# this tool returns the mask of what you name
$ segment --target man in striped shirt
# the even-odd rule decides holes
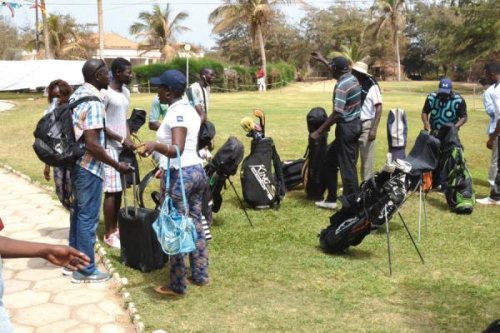
[[[98,99],[80,103],[73,111],[73,123],[76,140],[83,138],[86,150],[85,154],[76,162],[72,174],[74,202],[74,212],[71,217],[69,243],[90,258],[90,264],[84,268],[72,273],[72,283],[100,282],[108,280],[111,276],[107,273],[101,273],[95,263],[94,247],[96,239],[96,231],[99,220],[104,178],[103,163],[110,165],[121,173],[129,172],[129,166],[122,162],[118,162],[108,155],[103,147],[105,138],[104,132],[105,128],[104,119],[105,115],[104,102],[104,97],[100,90],[108,88],[110,80],[106,63],[99,59],[90,59],[83,65],[82,72],[85,82],[82,86],[78,88],[70,98],[70,103],[87,96],[92,96]],[[63,269],[63,275],[68,275]]]
[[[356,155],[358,148],[358,140],[361,134],[362,127],[360,118],[361,108],[361,88],[357,79],[349,71],[350,61],[343,57],[335,57],[330,64],[326,60],[320,53],[312,52],[312,57],[328,66],[337,82],[334,89],[333,98],[333,111],[326,121],[321,125],[317,131],[311,133],[311,139],[318,140],[322,133],[329,130],[332,125],[336,123],[335,138],[330,146],[325,159],[325,165],[328,193],[326,200],[315,202],[316,206],[329,209],[336,209],[338,171],[340,171],[343,187],[343,195],[347,196],[355,194],[358,190],[358,178],[356,168]]]

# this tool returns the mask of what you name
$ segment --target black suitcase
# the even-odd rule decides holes
[[[152,228],[152,225],[159,215],[159,211],[146,208],[137,208],[136,187],[135,180],[133,185],[134,203],[134,207],[128,207],[127,203],[126,186],[126,181],[122,175],[124,202],[125,208],[121,208],[118,216],[120,240],[121,244],[121,257],[122,263],[126,266],[148,272],[162,268],[169,258],[166,255],[163,251]]]

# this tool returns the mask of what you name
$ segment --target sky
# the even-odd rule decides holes
[[[128,33],[130,25],[137,21],[138,13],[142,11],[151,11],[153,4],[164,6],[169,2],[175,15],[182,10],[190,15],[182,24],[189,27],[192,31],[176,36],[177,42],[195,44],[210,48],[216,45],[215,41],[211,35],[212,25],[208,24],[208,15],[223,2],[218,0],[179,0],[155,1],[147,0],[102,0],[103,6],[104,28],[105,32],[113,32],[135,41],[135,38]],[[46,8],[48,13],[69,14],[79,23],[97,23],[97,0],[46,0]],[[24,6],[14,9],[14,17],[10,19],[18,26],[35,25],[35,10],[29,7],[34,4],[36,0],[10,0],[9,3],[17,3]],[[297,21],[303,16],[303,12],[298,5],[287,5],[281,7],[291,21]],[[323,8],[334,4],[334,0],[305,0],[308,4],[316,7]],[[0,6],[0,16],[10,17],[10,10],[5,6]],[[41,21],[41,13],[39,18]]]

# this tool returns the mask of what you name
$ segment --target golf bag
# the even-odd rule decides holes
[[[441,142],[441,171],[445,176],[446,189],[445,194],[448,205],[452,211],[458,214],[471,214],[475,203],[475,193],[471,174],[467,166],[466,160],[463,152],[463,148],[458,137],[458,131],[452,124],[447,124],[442,127],[438,133],[438,137]]]
[[[231,176],[236,174],[238,167],[244,156],[244,144],[235,137],[231,136],[221,147],[213,157],[209,164],[205,168],[205,170],[209,179],[209,183],[210,193],[205,193],[205,196],[210,196],[213,202],[212,211],[216,213],[219,211],[222,203],[222,197],[221,192],[225,185],[226,180]],[[209,197],[207,201],[204,199],[207,203],[211,201]],[[202,208],[202,211],[208,209],[208,207]]]
[[[282,161],[281,165],[283,172],[283,176],[285,184],[286,190],[290,190],[294,187],[302,183],[303,179],[302,178],[302,171],[304,164],[305,159],[300,159],[296,160],[292,160]]]
[[[262,209],[267,209],[274,205],[279,209],[280,200],[284,197],[286,190],[280,158],[276,149],[272,138],[266,137],[252,140],[251,145],[251,152],[243,161],[240,175],[244,201],[253,208]],[[274,166],[274,174],[272,171]]]
[[[303,184],[308,200],[323,200],[324,193],[326,189],[326,181],[323,169],[323,163],[328,147],[327,141],[328,139],[328,133],[324,133],[317,142],[310,139],[308,139],[308,146],[304,156],[305,160],[302,172]],[[307,124],[309,134],[317,130],[324,122],[327,118],[327,113],[323,108],[318,107],[311,109],[307,115]]]
[[[341,197],[343,208],[330,217],[330,225],[321,231],[319,235],[320,246],[325,252],[330,254],[343,252],[350,246],[354,246],[359,245],[370,232],[377,229],[384,224],[386,220],[389,221],[402,204],[406,196],[406,174],[398,172],[392,175],[383,171],[376,174],[362,183],[358,192],[348,197]]]
[[[445,194],[448,205],[452,211],[458,214],[470,214],[472,213],[475,200],[475,193],[471,174],[467,166],[465,157],[462,148],[454,147],[445,157],[443,168],[445,172],[447,185]]]
[[[407,143],[408,126],[407,125],[407,118],[405,110],[397,108],[395,109],[391,109],[388,115],[387,124],[387,136],[388,140],[389,152],[392,154],[393,160],[405,158],[405,151]]]

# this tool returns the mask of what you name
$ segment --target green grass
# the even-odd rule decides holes
[[[202,288],[189,285],[187,297],[173,300],[155,294],[152,287],[168,282],[168,269],[146,274],[120,266],[119,251],[107,251],[121,275],[129,277],[129,290],[148,331],[164,329],[170,332],[329,332],[479,332],[500,315],[497,304],[500,297],[497,226],[500,215],[500,208],[475,206],[473,214],[468,216],[455,215],[448,210],[444,197],[434,193],[429,194],[427,204],[427,220],[418,243],[426,262],[422,265],[399,219],[395,217],[391,226],[391,240],[394,274],[389,277],[385,233],[369,236],[347,256],[327,256],[318,247],[317,233],[327,225],[330,212],[316,209],[300,189],[288,193],[279,211],[248,211],[255,227],[251,228],[232,190],[228,188],[223,195],[224,201],[212,228],[214,238],[209,247],[211,284]],[[212,94],[210,118],[217,126],[216,147],[220,147],[231,134],[244,141],[248,155],[250,142],[239,125],[240,118],[252,115],[253,108],[260,107],[266,112],[267,123],[266,134],[273,137],[282,159],[296,159],[302,157],[307,144],[306,114],[312,107],[321,106],[330,111],[332,83],[298,84],[282,90],[264,93]],[[14,99],[20,104],[16,110],[0,113],[0,161],[42,182],[42,165],[31,150],[32,132],[46,105],[46,99],[28,101],[25,95],[0,95],[1,99]],[[488,118],[481,110],[481,90],[476,86],[455,84],[457,90],[464,94],[469,107],[469,122],[459,131],[474,180],[477,197],[488,196],[487,175],[490,153],[485,147]],[[378,134],[376,170],[381,167],[387,150],[385,123],[388,109],[399,107],[407,111],[409,122],[409,151],[421,127],[420,113],[427,93],[436,89],[438,82],[383,83],[384,112]],[[418,224],[418,195],[413,195],[404,205],[401,212],[416,238]],[[133,94],[131,106],[149,109],[153,94]],[[155,139],[153,134],[145,126],[139,134],[142,140]],[[141,173],[145,174],[150,167],[149,162],[143,160]],[[238,175],[232,178],[241,196]],[[474,108],[474,87],[477,95]]]

